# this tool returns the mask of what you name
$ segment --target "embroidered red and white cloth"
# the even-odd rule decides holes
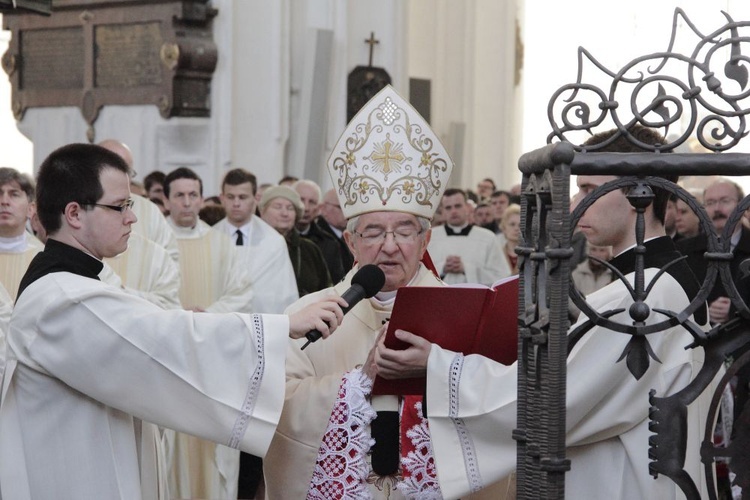
[[[370,438],[368,427],[377,414],[366,399],[371,390],[373,382],[358,368],[344,375],[318,454],[316,466],[311,481],[307,498],[324,500],[333,499],[370,499],[371,495],[365,482],[369,469],[366,457],[374,441]]]
[[[401,415],[401,464],[403,480],[396,486],[406,498],[418,500],[433,500],[442,499],[438,482],[428,423],[423,414],[422,398],[414,396],[405,396],[403,403]]]
[[[368,426],[377,415],[367,399],[372,388],[372,381],[358,368],[344,375],[318,454],[315,468],[308,493],[307,499],[368,499],[373,498],[366,482],[370,467],[366,457],[374,441],[370,438]],[[437,479],[427,420],[423,416],[421,398],[408,396],[403,402],[401,414],[401,466],[403,478],[396,487],[407,498],[423,500],[442,499]]]

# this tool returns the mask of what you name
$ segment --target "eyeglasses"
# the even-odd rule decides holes
[[[132,199],[128,199],[121,205],[113,205],[94,203],[89,203],[84,205],[89,206],[94,206],[109,209],[120,213],[124,213],[127,209],[132,209],[134,202]]]
[[[392,231],[387,231],[376,229],[368,229],[361,233],[353,231],[355,235],[359,237],[368,245],[382,245],[385,241],[388,234],[392,235],[397,245],[413,243],[419,235],[421,235],[424,231],[422,228],[418,229],[414,227],[403,227]]]
[[[732,206],[732,205],[737,203],[738,199],[725,197],[717,200],[706,200],[703,207],[710,208],[716,205],[720,205],[726,207]]]

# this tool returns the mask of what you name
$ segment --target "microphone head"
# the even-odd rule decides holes
[[[359,269],[352,278],[351,284],[361,286],[364,290],[366,299],[372,297],[381,290],[385,283],[385,276],[383,271],[376,265],[368,264]]]

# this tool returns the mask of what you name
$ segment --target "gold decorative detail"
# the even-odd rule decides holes
[[[171,103],[169,99],[166,95],[162,95],[159,99],[158,104],[159,109],[162,115],[166,115],[169,111],[171,107]]]
[[[4,54],[1,61],[3,69],[9,77],[15,72],[17,65],[17,59],[15,55],[10,52],[9,48]]]
[[[430,160],[430,155],[426,152],[425,151],[422,155],[421,161],[421,165],[426,166],[430,164],[431,158]]]
[[[12,111],[15,119],[17,120],[21,120],[23,116],[24,112],[24,109],[20,101],[16,99],[16,100],[13,101],[12,106]]]
[[[84,92],[81,103],[81,110],[85,120],[90,126],[96,121],[101,105],[97,100],[93,91],[90,89]]]
[[[93,125],[90,125],[87,129],[87,139],[91,145],[92,144],[93,144],[95,140],[95,129]]]
[[[400,172],[400,164],[405,160],[405,156],[401,153],[403,148],[401,144],[394,144],[390,139],[390,135],[387,134],[388,139],[382,143],[375,143],[373,152],[369,157],[374,163],[374,168],[379,171],[385,174],[386,178],[388,174],[393,171]]]
[[[178,43],[168,42],[164,42],[160,50],[160,57],[163,64],[170,70],[174,70],[177,66],[179,61],[180,55],[180,49]]]

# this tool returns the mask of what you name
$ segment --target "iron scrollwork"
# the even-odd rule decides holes
[[[518,163],[522,174],[522,240],[516,251],[520,257],[518,422],[513,434],[518,444],[518,498],[564,498],[564,476],[570,465],[565,453],[565,428],[566,356],[594,325],[631,337],[621,359],[636,380],[659,360],[650,347],[649,339],[678,325],[690,334],[693,342],[685,348],[703,350],[705,362],[697,375],[684,387],[670,396],[642,395],[649,400],[652,438],[643,445],[650,458],[649,473],[669,477],[689,499],[701,498],[696,483],[685,471],[685,448],[687,440],[687,407],[720,376],[706,418],[701,454],[710,499],[717,499],[714,470],[717,459],[728,458],[736,481],[750,496],[750,458],[745,450],[750,436],[750,404],[738,411],[732,445],[725,448],[713,444],[713,430],[722,395],[732,376],[750,364],[750,307],[735,285],[729,264],[733,257],[731,237],[750,207],[750,196],[740,200],[719,236],[703,206],[685,189],[660,177],[671,175],[750,175],[747,155],[727,153],[747,135],[749,79],[750,21],[736,22],[725,12],[727,23],[705,36],[679,7],[674,12],[671,39],[665,51],[637,57],[615,72],[607,68],[583,48],[579,48],[577,81],[560,88],[549,101],[548,114],[551,128],[546,147],[523,155]],[[643,259],[636,258],[635,278],[629,283],[623,274],[609,266],[631,296],[633,305],[629,310],[595,310],[570,282],[571,232],[584,212],[604,195],[623,188],[637,213],[636,254],[645,252],[643,222],[645,208],[652,202],[654,189],[665,190],[686,203],[698,217],[706,240],[706,275],[697,294],[682,311],[649,309],[646,300],[654,284],[676,261],[671,262],[646,281]],[[692,319],[717,283],[721,283],[737,312],[733,320],[704,329]],[[619,175],[587,196],[569,213],[570,175]],[[629,131],[636,124],[659,130],[666,139],[664,144],[648,145]],[[686,26],[698,40],[690,53],[678,53],[674,48],[680,24]],[[646,152],[621,154],[598,152],[622,137]],[[610,80],[606,91],[584,80],[584,69],[590,65]],[[567,315],[569,297],[587,318],[572,333]],[[583,145],[589,134],[613,128],[618,130],[610,139],[593,146]],[[707,152],[694,154],[678,152],[699,144]],[[750,260],[739,265],[750,276]],[[645,322],[650,313],[659,320]]]

